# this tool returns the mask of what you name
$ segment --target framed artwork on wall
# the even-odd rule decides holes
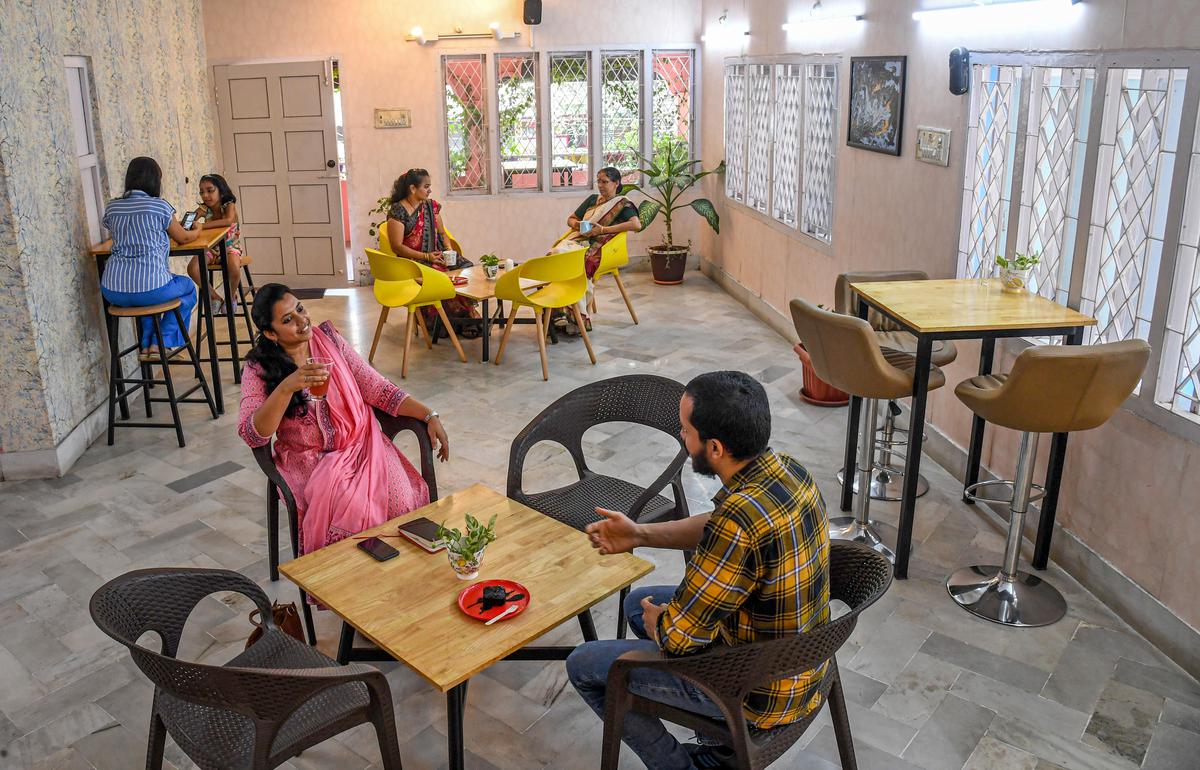
[[[850,64],[849,122],[847,144],[853,147],[899,156],[901,152],[904,97],[906,74],[906,56],[874,56],[870,57],[852,57]]]

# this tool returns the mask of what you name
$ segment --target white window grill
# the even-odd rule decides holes
[[[643,116],[641,91],[642,51],[626,52],[604,52],[601,56],[601,137],[602,166],[615,166],[621,171],[625,182],[637,182],[638,153],[642,147]]]
[[[488,191],[490,159],[486,99],[485,56],[481,55],[446,56],[442,59],[448,178],[450,191]]]
[[[746,205],[762,213],[767,213],[769,204],[771,161],[772,121],[772,69],[770,64],[753,64],[748,66],[748,93],[749,97],[747,155]]]
[[[496,72],[497,122],[502,189],[541,190],[541,162],[539,134],[539,90],[537,84],[538,59],[536,53],[498,55],[494,57]]]
[[[725,115],[724,120],[724,137],[726,168],[725,176],[726,196],[741,203],[745,200],[746,168],[746,145],[748,124],[747,117],[747,93],[746,64],[736,64],[726,66],[724,102]]]
[[[775,76],[774,145],[772,176],[772,215],[777,221],[794,228],[798,221],[798,204],[801,166],[804,93],[804,64],[775,64],[774,69]]]
[[[656,149],[664,142],[670,140],[681,141],[691,148],[691,130],[693,119],[693,52],[689,50],[655,50],[652,54],[652,76],[651,101],[653,132],[653,144]]]
[[[588,186],[591,177],[590,158],[592,109],[590,56],[588,52],[551,54],[549,68],[550,135],[552,158],[550,185],[553,188],[569,186]]]
[[[837,69],[835,64],[813,64],[806,67],[805,80],[804,145],[803,189],[800,226],[804,233],[829,244],[832,238],[835,150],[837,143],[837,108],[838,98]]]

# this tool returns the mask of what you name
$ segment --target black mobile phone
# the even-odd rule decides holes
[[[358,542],[357,547],[365,551],[378,561],[386,561],[398,555],[399,551],[378,537],[370,537]]]
[[[190,229],[197,217],[196,212],[194,211],[189,211],[184,214],[181,221],[181,224],[184,229]]]

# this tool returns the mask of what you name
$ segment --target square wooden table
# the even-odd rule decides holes
[[[214,322],[211,310],[210,278],[208,269],[200,269],[201,281],[198,300],[202,307],[208,344],[212,386],[218,413],[223,414],[225,410],[216,342],[214,334]],[[229,228],[221,229],[197,230],[195,240],[187,243],[178,243],[172,240],[169,254],[176,257],[199,256],[202,260],[207,251],[216,249],[223,273],[227,258],[225,236]],[[96,258],[98,273],[102,277],[105,264],[112,251],[112,239],[91,246],[89,253]],[[235,382],[240,382],[240,367],[237,361],[237,345],[232,345],[234,365]],[[227,315],[231,340],[236,339],[235,324],[232,312]],[[226,304],[231,301],[230,288],[226,285]],[[199,344],[195,353],[200,356]],[[189,324],[191,319],[185,319]]]
[[[345,621],[338,652],[338,660],[396,660],[407,665],[448,696],[448,742],[451,769],[463,769],[463,717],[468,679],[502,659],[564,660],[574,647],[529,647],[530,643],[655,569],[652,564],[631,554],[602,556],[592,548],[585,534],[477,484],[411,513],[461,529],[467,512],[484,522],[496,515],[496,540],[487,547],[478,580],[499,578],[517,581],[528,589],[530,602],[525,611],[489,626],[467,616],[456,606],[459,593],[474,582],[457,579],[444,552],[430,554],[401,538],[387,538],[401,553],[388,561],[378,562],[357,547],[357,539],[347,539],[281,565],[279,571]],[[378,650],[354,649],[352,643],[355,629],[378,646]],[[398,521],[392,521],[361,534],[396,534]],[[594,628],[583,622],[585,637],[595,638]]]
[[[1097,324],[1095,319],[1034,294],[1003,293],[999,279],[992,279],[986,286],[978,279],[866,282],[851,284],[861,301],[856,304],[859,317],[866,319],[873,308],[917,337],[916,366],[896,551],[895,577],[906,578],[909,557],[925,419],[932,348],[935,340],[982,339],[978,374],[991,374],[997,337],[1063,336],[1065,344],[1081,345],[1085,327]],[[1047,565],[1068,434],[1059,432],[1053,436],[1038,534],[1032,565],[1043,570]],[[973,419],[964,486],[974,485],[978,480],[985,421],[976,415]],[[857,445],[860,398],[852,396],[844,468],[854,469]],[[842,487],[841,510],[850,511],[854,486],[847,481]]]
[[[455,276],[461,276],[468,279],[468,283],[454,286],[458,296],[481,303],[482,329],[481,362],[488,362],[490,355],[490,333],[494,320],[489,309],[489,301],[495,298],[495,286],[498,279],[488,279],[481,264],[451,272]],[[547,282],[538,280],[521,278],[520,283],[522,290],[526,291],[544,286]],[[504,321],[503,303],[498,302],[498,321]],[[432,337],[437,338],[436,325]]]

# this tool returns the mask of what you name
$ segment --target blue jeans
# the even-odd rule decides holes
[[[631,640],[605,640],[585,643],[576,648],[566,661],[566,669],[571,682],[579,694],[600,718],[604,718],[605,694],[609,669],[615,659],[632,650],[658,651],[657,643],[649,640],[643,624],[642,599],[650,595],[656,604],[668,603],[676,591],[674,586],[656,586],[632,589],[624,604],[625,615],[636,638]],[[624,719],[622,739],[650,770],[690,770],[693,766],[687,751],[666,729],[661,720],[641,713],[629,712]],[[719,709],[703,692],[687,681],[655,670],[635,669],[630,676],[630,690],[637,695],[711,717],[722,718]]]
[[[196,286],[188,276],[174,275],[171,281],[159,288],[150,291],[138,292],[119,292],[102,289],[102,296],[113,305],[124,307],[133,307],[154,305],[176,299],[180,299],[179,311],[185,323],[190,322],[191,315],[197,301]],[[168,348],[183,347],[184,337],[173,312],[169,311],[165,314],[160,322],[164,345]],[[154,335],[152,318],[146,317],[140,319],[141,330],[140,337],[140,346],[142,350],[159,345]]]

